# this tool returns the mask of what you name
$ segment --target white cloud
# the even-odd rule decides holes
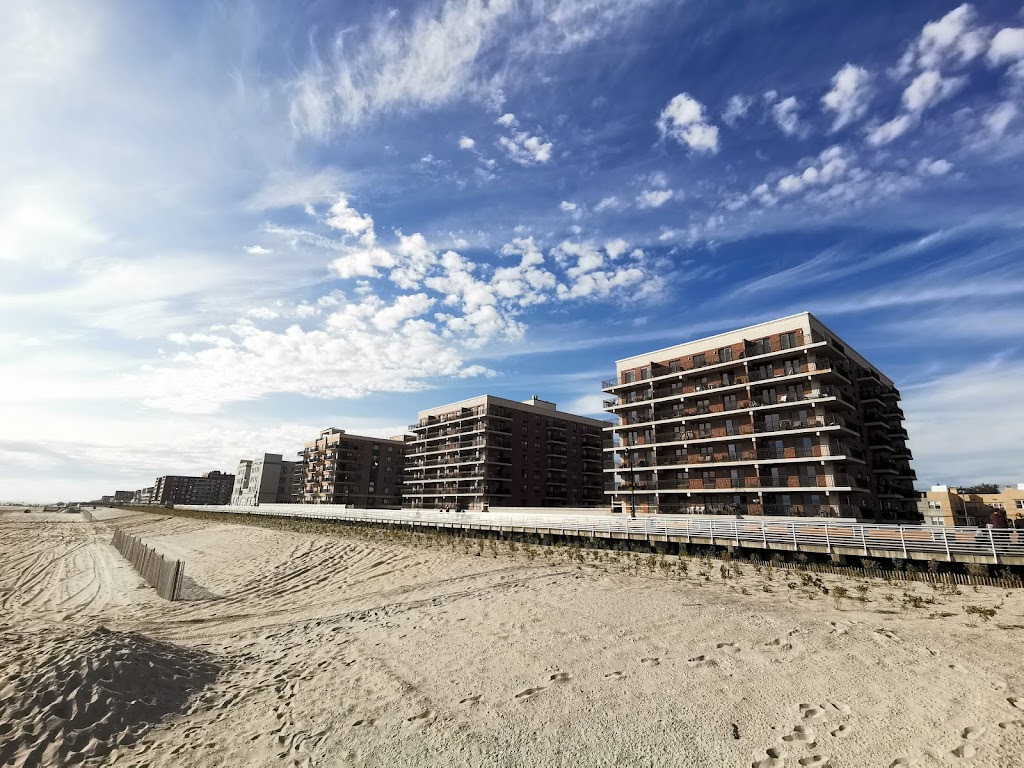
[[[873,94],[871,74],[864,68],[848,63],[837,72],[832,79],[832,89],[821,98],[822,108],[835,114],[831,130],[836,131],[862,118],[866,112]]]
[[[550,160],[553,148],[553,144],[525,131],[515,133],[511,136],[505,136],[499,137],[499,144],[509,157],[518,164],[525,166],[544,164]]]
[[[927,70],[918,75],[907,87],[902,94],[902,102],[906,110],[911,113],[919,113],[949,98],[962,88],[967,82],[967,77],[943,77],[939,72],[932,70]]]
[[[355,248],[330,262],[329,269],[338,277],[342,279],[348,279],[359,276],[376,277],[380,275],[379,268],[389,269],[396,266],[397,262],[393,254],[386,249],[375,245],[365,247]]]
[[[991,65],[996,66],[1008,62],[1024,60],[1024,28],[1003,28],[992,39],[986,56],[987,60]]]
[[[776,103],[772,106],[772,115],[774,120],[780,129],[787,135],[795,135],[802,132],[802,128],[798,113],[800,105],[796,98],[791,96]]]
[[[518,121],[516,117],[513,113],[505,113],[499,117],[496,121],[498,124],[508,128],[518,126]]]
[[[473,91],[474,63],[500,29],[501,21],[513,8],[512,0],[496,0],[487,4],[472,0],[449,0],[438,9],[421,12],[406,26],[400,26],[405,15],[381,14],[371,24],[368,36],[359,41],[351,27],[338,31],[326,61],[314,50],[309,64],[291,83],[290,121],[297,132],[325,139],[337,126],[359,123],[374,114],[392,109],[439,106]]]
[[[988,45],[988,30],[977,24],[977,13],[971,4],[963,4],[938,20],[927,23],[918,37],[907,49],[901,58],[896,70],[903,77],[915,70],[937,69],[946,65],[956,66],[968,63],[984,52]]]
[[[337,200],[330,208],[324,221],[329,227],[343,231],[347,234],[360,237],[366,243],[373,243],[375,239],[374,226],[372,217],[368,214],[361,215],[350,206],[345,195],[340,195]]]
[[[1007,101],[999,104],[985,114],[983,121],[989,133],[992,138],[1000,138],[1005,132],[1010,123],[1015,119],[1019,112],[1018,108],[1014,103]]]
[[[741,94],[737,94],[730,97],[722,114],[722,119],[729,127],[733,126],[747,115],[750,108],[753,102],[753,98]]]
[[[719,148],[718,139],[718,128],[708,121],[704,105],[686,93],[680,93],[674,97],[662,111],[657,121],[657,126],[662,137],[671,137],[695,152],[717,153]]]
[[[560,208],[562,212],[571,213],[577,211],[578,207],[576,203],[571,202],[567,201],[562,201],[560,204]]]
[[[659,208],[674,197],[674,191],[669,189],[656,189],[652,190],[646,190],[640,193],[637,197],[637,205],[641,208]]]
[[[406,237],[399,232],[399,243],[395,249],[399,266],[392,270],[389,276],[392,281],[401,288],[408,290],[417,288],[430,270],[437,262],[436,254],[429,246],[423,235],[418,232]]]
[[[458,144],[459,148],[465,150],[470,150],[474,148],[476,143],[473,139],[467,136],[463,136],[459,138]]]
[[[905,114],[901,114],[889,121],[880,125],[870,129],[867,136],[867,142],[873,146],[881,146],[887,144],[905,134],[916,122],[912,116]]]
[[[267,307],[258,307],[249,310],[247,314],[258,319],[268,320],[280,318],[280,314],[276,311]],[[176,336],[173,333],[171,337]]]
[[[1024,399],[1012,398],[1002,405],[998,420],[985,416],[991,411],[985,395],[1007,385],[1013,392],[1024,376],[1024,363],[996,358],[987,362],[950,373],[913,386],[902,386],[903,406],[907,416],[906,424],[921,485],[945,483],[956,485],[985,481],[1004,483],[1020,482],[1020,427],[1024,422]],[[971,426],[986,422],[987,426],[982,432]],[[948,322],[935,332],[945,334],[949,326]]]
[[[917,164],[917,170],[920,175],[941,176],[946,174],[952,169],[952,164],[944,159],[939,159],[933,160],[930,158],[924,158]]]
[[[600,212],[611,209],[616,209],[622,206],[617,196],[609,196],[601,199],[594,207],[595,211]]]
[[[251,246],[246,246],[244,249],[246,252],[252,255],[264,255],[272,253],[272,250],[259,245],[253,245]]]
[[[629,249],[628,242],[620,238],[618,238],[605,243],[605,250],[611,260],[616,260]]]

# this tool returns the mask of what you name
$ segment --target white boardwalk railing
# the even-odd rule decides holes
[[[586,537],[670,539],[677,541],[729,545],[770,550],[807,551],[912,559],[936,559],[950,561],[979,561],[1024,565],[1024,531],[1008,529],[879,525],[809,519],[801,522],[793,519],[660,516],[633,518],[624,515],[540,514],[489,512],[444,512],[440,510],[418,510],[358,509],[332,505],[274,505],[251,507],[229,506],[181,506],[177,508],[224,513],[436,527],[493,530],[535,530]]]

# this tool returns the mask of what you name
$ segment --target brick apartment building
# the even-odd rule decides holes
[[[230,502],[234,481],[234,475],[217,471],[210,471],[198,476],[163,476],[156,478],[150,502],[161,504],[210,505],[225,505]]]
[[[604,382],[603,389],[615,398],[605,401],[605,409],[619,418],[606,451],[605,472],[614,479],[607,491],[617,506],[651,512],[843,517],[884,521],[919,520],[906,432],[896,386],[811,314],[804,313],[617,361],[615,379]]]
[[[285,503],[301,503],[302,461],[285,461],[281,454],[265,454],[257,459],[241,459],[235,477],[230,504],[242,506],[256,506],[260,504]]]
[[[407,442],[404,437],[384,439],[355,435],[336,428],[330,428],[320,432],[317,438],[307,443],[299,454],[302,458],[302,504],[344,504],[364,508],[399,508],[402,502],[402,479]]]
[[[993,493],[976,491],[943,485],[935,485],[921,495],[917,505],[926,525],[959,526],[984,526],[990,524],[998,528],[1012,527],[1024,528],[1024,483],[1019,483],[1015,486],[1007,486]]]
[[[597,506],[604,503],[601,455],[603,421],[558,411],[555,404],[534,397],[524,403],[486,395],[419,412],[417,423],[408,427],[415,435],[407,459],[404,498],[405,506],[435,508],[445,505],[473,508],[488,506]]]

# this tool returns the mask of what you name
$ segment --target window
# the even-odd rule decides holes
[[[788,360],[784,362],[784,375],[793,375],[799,373],[800,365],[798,360]]]
[[[711,409],[711,403],[710,399],[702,399],[695,402],[697,414],[703,414],[710,413]]]
[[[718,354],[720,362],[728,362],[732,361],[733,357],[732,350],[729,346],[718,350]]]
[[[651,378],[651,368],[642,368],[640,371],[640,379],[643,380]]]
[[[1015,507],[1018,509],[1024,509],[1024,499],[1019,499],[1015,500]]]
[[[706,354],[697,354],[693,356],[693,367],[698,368],[706,366]]]
[[[937,501],[928,500],[928,508],[934,510],[941,509],[941,504]]]
[[[764,354],[771,351],[769,339],[765,338],[754,341],[751,346],[752,347],[751,352],[754,355]]]
[[[934,517],[934,516],[930,518],[931,522],[931,525],[940,526],[944,525],[944,519],[941,517]]]
[[[728,386],[734,383],[734,376],[727,372],[721,373],[721,386]]]
[[[736,394],[724,396],[723,399],[723,406],[724,410],[729,411],[737,409],[738,399]]]
[[[631,383],[635,381],[635,373],[632,371],[626,371],[623,375],[623,383]]]
[[[782,349],[789,349],[798,346],[797,335],[794,331],[793,332],[780,334],[780,345]]]
[[[681,370],[681,364],[680,360],[674,360],[669,362],[669,373],[679,373]]]

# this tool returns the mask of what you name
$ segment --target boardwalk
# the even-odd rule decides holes
[[[624,515],[485,512],[443,512],[439,510],[367,510],[324,505],[263,505],[258,507],[184,506],[179,508],[226,513],[294,517],[305,519],[332,520],[556,536],[649,542],[653,544],[686,544],[724,546],[772,552],[800,552],[881,559],[894,558],[910,560],[1013,565],[1024,565],[1024,532],[1001,529],[878,525],[816,520],[799,521],[790,519],[669,516],[630,518]]]

